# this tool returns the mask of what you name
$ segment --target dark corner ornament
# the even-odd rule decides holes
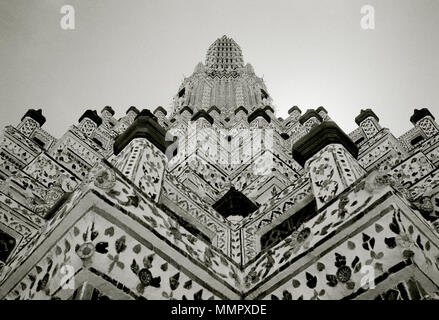
[[[93,110],[93,111],[89,109],[88,111],[87,109],[79,119],[78,121],[79,123],[85,118],[87,118],[94,122],[97,126],[100,126],[102,123],[102,118],[97,114],[96,110]]]
[[[280,135],[284,140],[288,140],[290,136],[288,133],[281,133]]]
[[[358,154],[358,148],[348,135],[347,135],[332,121],[326,121],[311,129],[309,133],[296,142],[293,147],[293,157],[300,165],[304,166],[305,162],[322,149],[330,144],[341,144],[351,153],[354,158],[357,158]]]
[[[201,118],[203,118],[207,120],[211,125],[213,124],[214,120],[205,110],[200,110],[194,114],[191,119],[191,121],[195,121]]]
[[[258,206],[256,205],[243,194],[232,186],[227,193],[211,206],[224,217],[235,216],[237,215],[245,217],[258,209]]]
[[[21,119],[21,121],[26,117],[32,118],[34,120],[41,126],[46,122],[46,118],[42,115],[42,110],[40,109],[37,110],[33,109],[29,109]]]
[[[327,114],[328,114],[327,110],[322,106],[321,106],[317,108],[316,111],[318,113],[322,112],[322,111]]]
[[[126,114],[127,114],[132,111],[132,112],[136,112],[134,113],[139,114],[140,112],[135,106],[131,106],[126,112]]]
[[[274,113],[274,109],[270,106],[268,105],[264,107],[263,110],[266,111],[268,110],[272,112],[273,113]]]
[[[308,109],[305,114],[302,115],[299,119],[300,124],[302,124],[302,125],[308,120],[313,117],[317,118],[321,123],[323,120],[323,119],[317,111],[313,109]]]
[[[115,113],[115,112],[111,106],[105,106],[102,111],[102,112],[106,111],[109,112],[113,117]]]
[[[373,117],[374,118],[379,122],[379,119],[377,115],[370,109],[361,109],[361,111],[360,113],[355,119],[356,124],[358,125],[367,118],[369,117]]]
[[[239,106],[238,108],[234,110],[234,113],[235,115],[241,111],[242,111],[246,114],[248,115],[248,110],[243,106]]]
[[[141,117],[147,117],[151,118],[155,121],[157,122],[157,117],[152,113],[151,112],[151,111],[147,109],[143,109],[142,111],[138,113],[139,114],[135,117],[134,121],[135,120]]]
[[[221,110],[215,106],[211,106],[207,111],[207,113],[211,114],[210,113],[210,112],[215,111],[219,114],[221,114]]]
[[[154,111],[153,113],[155,114],[159,112],[163,113],[166,117],[167,113],[167,112],[162,106],[158,106]]]
[[[423,108],[421,109],[415,109],[413,114],[410,118],[410,121],[414,124],[415,124],[420,120],[427,116],[433,117],[432,118],[434,121],[435,119],[434,117],[427,108]]]
[[[300,114],[301,112],[301,111],[299,107],[298,106],[294,106],[288,110],[288,114],[290,114],[295,111],[297,111],[295,110],[299,111]]]
[[[261,108],[257,108],[252,114],[248,116],[248,123],[250,123],[254,121],[257,117],[263,117],[269,124],[271,121],[271,117],[267,114],[265,110]]]
[[[165,154],[166,149],[173,141],[166,141],[166,130],[157,123],[157,119],[148,109],[144,109],[137,115],[133,123],[121,134],[117,137],[114,143],[114,154],[117,155],[134,139],[139,138],[145,138],[154,145]]]
[[[195,112],[188,106],[183,107],[180,111],[179,114],[181,114],[185,111],[187,110],[190,114],[192,114]]]

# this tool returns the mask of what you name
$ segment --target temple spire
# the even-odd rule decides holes
[[[206,57],[206,66],[211,69],[224,70],[231,69],[233,70],[244,67],[244,63],[242,54],[241,49],[237,43],[231,38],[229,38],[225,35],[215,41],[209,48]]]
[[[241,49],[237,43],[231,38],[224,35],[212,43],[208,48],[204,65],[201,61],[196,66],[192,75],[184,79],[173,100],[174,107],[171,113],[178,115],[183,108],[188,107],[195,112],[202,110],[206,111],[215,106],[220,112],[220,117],[225,119],[233,116],[235,110],[240,107],[244,107],[247,111],[252,112],[257,109],[272,105],[272,101],[264,82],[262,78],[256,76],[253,67],[249,64],[244,64],[244,61]]]

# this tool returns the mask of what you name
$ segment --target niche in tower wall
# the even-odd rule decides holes
[[[237,190],[232,186],[227,193],[215,203],[212,206],[216,211],[226,218],[230,216],[240,216],[245,217],[249,215],[258,209],[258,206],[249,199],[241,192]]]
[[[260,242],[261,246],[261,251],[265,250],[273,246],[281,241],[298,229],[302,224],[310,219],[314,216],[317,211],[317,207],[315,198],[306,205],[304,207],[293,214],[288,218],[261,236]]]

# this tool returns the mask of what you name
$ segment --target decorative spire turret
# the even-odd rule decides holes
[[[249,63],[245,64],[240,46],[232,39],[224,36],[215,41],[209,48],[206,57],[205,63],[198,63],[192,75],[184,79],[174,98],[174,103],[173,114],[179,114],[180,110],[187,106],[191,108],[195,113],[201,110],[207,111],[213,106],[217,107],[221,118],[231,118],[234,114],[234,110],[242,106],[250,113],[259,108],[269,106],[272,108],[272,100],[264,83],[263,79],[256,76],[253,68]]]
[[[206,65],[208,68],[220,70],[235,70],[244,67],[244,63],[242,54],[241,49],[236,42],[232,39],[225,35],[218,39],[209,47],[206,58]]]

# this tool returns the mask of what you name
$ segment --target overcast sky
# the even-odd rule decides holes
[[[439,0],[433,0],[318,0],[261,1],[257,0],[147,0],[80,0],[61,1],[51,0],[0,0],[0,129],[9,124],[17,124],[27,108],[42,108],[47,121],[44,127],[58,138],[88,108],[100,110],[106,105],[111,105],[120,117],[130,105],[153,109],[158,106],[169,106],[184,76],[189,76],[198,62],[204,60],[209,45],[224,34],[232,37],[241,47],[245,61],[252,64],[257,75],[263,77],[280,116],[285,117],[289,108],[297,104],[303,111],[323,105],[331,117],[348,133],[357,127],[354,120],[362,108],[372,108],[380,118],[380,122],[398,136],[412,127],[409,120],[414,108],[427,107],[439,119]],[[61,8],[65,3],[75,7],[76,29],[67,31],[60,28]],[[367,3],[375,7],[375,30],[362,30],[360,8]]]

